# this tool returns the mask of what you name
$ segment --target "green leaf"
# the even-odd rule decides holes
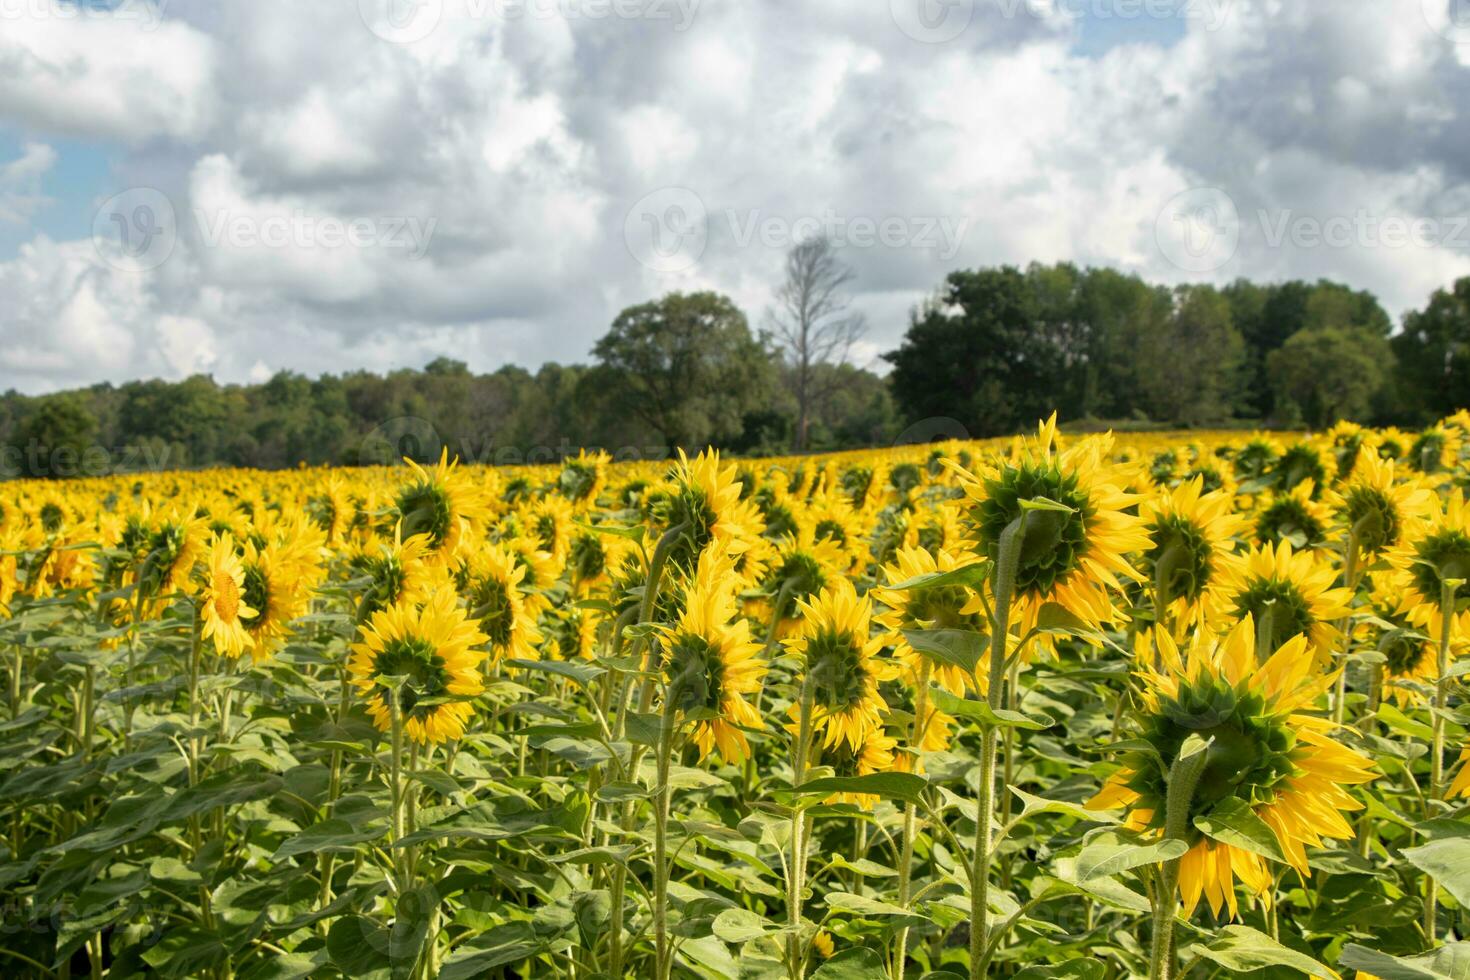
[[[1090,810],[1080,805],[1066,801],[1047,799],[1027,793],[1014,787],[1010,787],[1011,792],[1022,801],[1021,817],[1028,817],[1050,813],[1061,814],[1085,821],[1109,824],[1116,824],[1119,818],[1111,812]]]
[[[1194,826],[1213,840],[1239,848],[1280,863],[1287,863],[1273,830],[1250,807],[1245,801],[1231,796],[1218,804],[1208,813],[1194,818]]]
[[[388,953],[390,945],[389,931],[367,917],[359,915],[347,915],[333,921],[328,933],[326,947],[332,962],[345,976],[360,980],[389,980],[392,966]]]
[[[568,678],[583,686],[590,684],[605,672],[604,668],[592,663],[578,663],[554,660],[532,660],[512,659],[504,662],[505,666],[523,670],[549,673]]]
[[[825,895],[825,902],[834,909],[855,913],[863,917],[882,916],[898,916],[920,918],[925,917],[914,910],[907,910],[899,906],[866,896],[837,891]]]
[[[1462,906],[1470,907],[1470,837],[1443,837],[1414,848],[1406,848],[1401,852],[1405,858],[1422,871],[1434,877],[1456,900]]]
[[[992,709],[986,701],[958,697],[939,687],[930,693],[935,705],[940,710],[955,716],[975,720],[985,727],[998,728],[1014,728],[1036,731],[1047,729],[1055,723],[1051,718],[1044,716],[1031,717],[1008,709]]]
[[[1289,948],[1257,930],[1241,925],[1225,926],[1209,945],[1197,944],[1190,946],[1186,952],[1209,960],[1233,972],[1241,973],[1278,966],[1291,968],[1304,974],[1330,980],[1338,980],[1336,973],[1305,954]]]
[[[1075,865],[1078,882],[1084,882],[1113,875],[1144,865],[1160,863],[1181,857],[1188,849],[1188,845],[1178,839],[1162,840],[1151,843],[1138,843],[1120,834],[1107,832],[1096,835],[1078,854]]]
[[[801,795],[817,794],[828,795],[840,793],[872,795],[919,804],[924,790],[928,784],[924,777],[912,773],[890,772],[882,772],[853,777],[828,777],[809,781],[797,787],[794,792]]]
[[[573,523],[580,528],[597,533],[622,537],[635,541],[642,541],[646,530],[644,525],[625,526],[609,524],[595,524],[578,519],[574,519]]]
[[[1350,943],[1343,948],[1338,965],[1378,976],[1383,980],[1470,980],[1470,943],[1462,941],[1445,945],[1432,951],[1412,956],[1395,956]]]
[[[1060,964],[1028,967],[1015,974],[1014,980],[1100,980],[1108,972],[1105,964],[1096,960],[1079,959]]]
[[[947,629],[920,630],[916,629],[903,629],[903,635],[913,649],[927,656],[970,673],[974,672],[986,651],[987,640],[983,635],[971,630]]]
[[[735,944],[742,944],[776,932],[766,918],[745,909],[734,908],[723,911],[715,917],[712,926],[713,934],[725,942]]]
[[[426,941],[431,919],[438,907],[439,897],[432,886],[410,890],[401,895],[395,904],[395,918],[389,934],[389,947],[388,954],[391,965],[390,969],[393,980],[406,980],[411,975]]]
[[[882,959],[878,953],[864,946],[840,951],[822,963],[811,976],[813,980],[870,980],[888,975]]]
[[[386,830],[382,825],[371,824],[356,830],[347,819],[333,818],[309,827],[280,844],[272,857],[272,861],[280,861],[300,854],[349,851],[354,849],[355,845],[384,837]]]
[[[988,576],[989,564],[984,561],[948,571],[927,573],[884,587],[896,591],[957,586],[977,588]]]

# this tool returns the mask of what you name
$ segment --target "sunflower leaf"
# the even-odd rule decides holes
[[[1273,830],[1258,816],[1245,801],[1232,797],[1221,801],[1207,813],[1196,817],[1193,822],[1196,828],[1215,841],[1250,852],[1277,862],[1285,863],[1286,859]]]
[[[1186,952],[1211,961],[1231,971],[1241,973],[1277,966],[1287,967],[1308,975],[1330,980],[1337,980],[1337,976],[1333,971],[1305,954],[1289,948],[1257,930],[1242,925],[1232,925],[1222,929],[1216,939],[1207,945],[1197,944],[1190,946]]]
[[[1016,728],[1035,731],[1045,730],[1055,724],[1054,720],[1044,715],[1030,716],[1006,709],[992,709],[986,701],[958,697],[942,689],[937,688],[930,693],[935,706],[940,710],[953,715],[978,721],[982,726],[994,728]]]
[[[942,629],[922,630],[906,629],[902,631],[905,638],[916,651],[973,674],[985,651],[986,637],[974,631],[954,629]]]
[[[1078,882],[1084,883],[1099,878],[1111,876],[1140,866],[1160,863],[1181,857],[1189,849],[1183,840],[1167,839],[1149,843],[1138,843],[1121,834],[1107,832],[1095,836],[1076,857],[1075,869]]]
[[[1463,906],[1470,906],[1470,837],[1442,837],[1415,848],[1406,848],[1401,852],[1405,858],[1422,871],[1431,876]]]
[[[1457,942],[1448,944],[1430,952],[1412,956],[1395,956],[1349,942],[1343,949],[1337,965],[1373,975],[1385,980],[1461,980],[1470,975],[1470,942]]]
[[[898,591],[956,586],[977,587],[987,578],[990,567],[989,563],[979,562],[948,571],[927,573],[884,587],[891,590]]]

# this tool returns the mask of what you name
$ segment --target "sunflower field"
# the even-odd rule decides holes
[[[547,467],[489,468],[450,461],[370,469],[220,470],[5,484],[0,507],[0,977],[415,978],[861,978],[1470,977],[1470,656],[1470,413],[1414,434],[1341,425],[1318,436],[1212,433],[1061,435],[1049,420],[1030,437],[796,458],[617,462],[593,452]]]

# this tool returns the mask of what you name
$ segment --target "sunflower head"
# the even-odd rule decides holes
[[[683,527],[668,556],[679,568],[692,569],[707,546],[728,554],[737,554],[747,549],[764,529],[757,510],[750,502],[741,500],[741,485],[736,478],[736,466],[721,466],[718,451],[708,449],[691,462],[681,449],[679,459],[664,493],[654,506],[654,519],[664,528]]]
[[[1466,507],[1461,490],[1457,488],[1442,500],[1436,497],[1432,502],[1427,518],[1418,522],[1407,546],[1408,568],[1408,583],[1418,604],[1442,613],[1462,611],[1470,602],[1470,573],[1470,508]],[[1452,586],[1454,594],[1453,609],[1443,609],[1447,585]]]
[[[458,460],[450,461],[445,448],[438,463],[428,471],[411,460],[406,460],[413,473],[413,479],[399,490],[394,500],[394,513],[406,536],[426,534],[431,553],[436,559],[445,560],[453,556],[470,525],[484,522],[486,507],[480,487],[458,467]]]
[[[825,732],[828,746],[843,741],[856,750],[868,734],[880,728],[885,704],[878,690],[879,682],[895,678],[897,666],[880,658],[883,640],[870,635],[872,608],[870,598],[857,596],[851,581],[840,577],[813,599],[798,600],[801,622],[799,632],[785,641],[787,648],[802,659],[803,685],[812,699],[814,723]]]

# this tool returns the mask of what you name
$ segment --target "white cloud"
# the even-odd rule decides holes
[[[768,219],[788,229],[828,214],[853,222],[947,222],[954,248],[849,246],[841,254],[855,268],[856,303],[873,325],[862,354],[869,358],[898,342],[908,309],[956,267],[1041,260],[1114,265],[1160,282],[1328,276],[1376,291],[1396,314],[1470,268],[1470,246],[1444,236],[1425,247],[1273,245],[1264,230],[1281,217],[1450,218],[1470,206],[1470,58],[1408,3],[1335,5],[1236,0],[1223,20],[1190,19],[1178,44],[1124,44],[1096,58],[1079,55],[1070,17],[1032,14],[1043,5],[985,0],[953,41],[929,45],[900,31],[886,3],[701,2],[691,21],[556,17],[547,2],[508,20],[494,2],[446,0],[439,28],[415,44],[386,43],[363,25],[356,3],[253,2],[178,6],[144,35],[139,24],[29,16],[0,28],[0,118],[36,135],[19,160],[0,166],[0,221],[32,221],[51,133],[111,141],[119,186],[148,185],[169,194],[181,222],[178,247],[159,269],[132,275],[104,265],[92,243],[35,238],[0,267],[0,294],[21,299],[0,309],[0,383],[35,389],[154,373],[175,377],[203,369],[240,381],[283,368],[313,372],[414,365],[446,352],[479,368],[582,359],[620,307],[672,288],[726,290],[758,324],[781,265],[782,247],[741,241],[733,225]],[[1230,262],[1200,275],[1172,266],[1153,236],[1159,211],[1180,190],[1222,187],[1241,214],[1240,245]],[[633,205],[664,186],[689,188],[709,214],[707,245],[697,262],[671,275],[640,266],[623,240]],[[296,231],[267,246],[217,232],[292,225],[300,217],[312,225],[372,222],[372,241],[329,247]],[[418,222],[420,253],[386,241],[392,220]],[[26,0],[54,13],[58,0]]]

